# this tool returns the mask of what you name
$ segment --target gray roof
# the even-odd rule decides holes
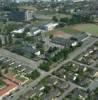
[[[89,36],[85,33],[83,32],[81,33],[76,34],[78,35],[73,36],[73,38],[78,39],[76,40],[81,41],[87,37]]]
[[[51,42],[59,45],[66,46],[71,46],[71,45],[73,41],[69,39],[65,39],[60,37],[55,37],[53,38],[52,38]]]
[[[25,43],[23,47],[22,46],[22,50],[26,53],[35,53],[36,52],[36,48],[33,48],[33,46],[31,44]]]

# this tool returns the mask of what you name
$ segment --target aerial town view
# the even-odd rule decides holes
[[[98,0],[0,0],[0,100],[98,100]]]

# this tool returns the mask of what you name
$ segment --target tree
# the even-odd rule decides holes
[[[0,38],[0,47],[2,47],[2,40]]]
[[[61,22],[69,24],[70,19],[68,18],[61,18],[60,21]]]
[[[8,72],[8,68],[5,68],[5,69],[4,73],[7,74]]]
[[[35,96],[31,98],[28,99],[31,100],[42,100],[39,96]]]
[[[7,36],[4,37],[5,43],[6,46],[8,43]]]
[[[54,22],[58,22],[58,18],[55,16],[54,15],[52,19]]]
[[[0,77],[2,77],[2,72],[0,70]]]
[[[44,63],[40,64],[39,68],[43,70],[48,71],[50,70],[50,66],[49,68],[50,64],[51,66],[50,62],[42,62]]]
[[[48,94],[51,88],[50,86],[45,86],[44,93]]]
[[[14,43],[13,42],[13,39],[11,34],[8,34],[9,45],[10,44]]]
[[[53,34],[50,34],[49,38],[51,38],[49,39],[53,38]]]
[[[40,73],[36,70],[34,70],[30,75],[29,77],[34,80],[40,76]]]

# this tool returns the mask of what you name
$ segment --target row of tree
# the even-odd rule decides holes
[[[35,71],[32,71],[32,73],[28,75],[27,76],[32,79],[34,80],[40,76],[40,74],[37,70],[33,70]]]
[[[56,16],[53,16],[52,20],[55,22],[59,22],[66,23],[68,25],[76,24],[83,23],[93,22],[94,18],[93,16],[89,15],[79,15],[73,14],[71,18],[66,17],[58,19]]]
[[[73,52],[73,49],[71,48],[67,49],[69,48],[65,48],[60,51],[54,56],[48,59],[48,61],[44,61],[44,62],[40,64],[39,68],[43,70],[48,71],[50,70],[50,66],[54,63],[57,62],[62,59],[66,59],[68,55],[72,50]]]

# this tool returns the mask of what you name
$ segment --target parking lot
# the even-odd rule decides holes
[[[6,65],[8,66],[9,70],[11,70],[15,71],[16,69],[17,72],[21,72],[25,74],[29,74],[34,70],[24,64],[20,62],[16,61],[12,58],[1,56],[0,57],[0,63],[2,67]]]
[[[0,48],[0,52],[1,56],[8,57],[14,60],[19,63],[24,64],[30,68],[35,69],[41,62],[40,61],[38,62],[28,59],[22,56],[16,54],[8,51],[9,50],[1,49]]]

